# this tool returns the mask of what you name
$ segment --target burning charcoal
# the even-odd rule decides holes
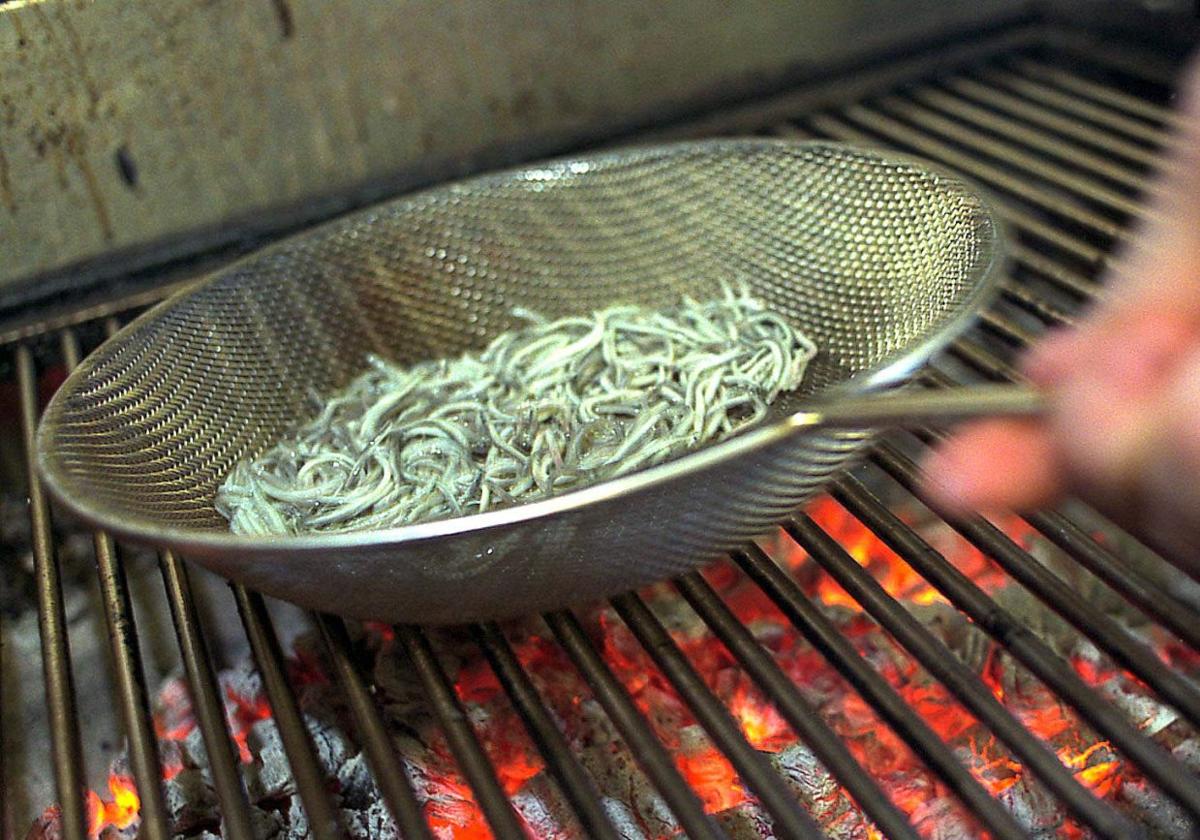
[[[683,599],[679,598],[673,590],[667,589],[657,593],[659,597],[649,600],[655,614],[670,633],[678,640],[699,638],[708,634],[707,626]]]
[[[232,699],[236,702],[240,700],[251,701],[265,696],[261,677],[251,662],[247,660],[234,667],[222,671],[219,676],[219,682],[227,702]]]
[[[679,827],[666,803],[641,772],[632,755],[621,742],[609,741],[605,744],[588,747],[580,754],[581,764],[597,782],[603,794],[628,804],[633,819],[643,833],[652,837],[669,836]]]
[[[778,649],[783,641],[788,640],[793,631],[786,625],[773,618],[763,618],[747,621],[746,626],[757,641],[772,650]]]
[[[1190,738],[1176,745],[1172,750],[1172,755],[1183,763],[1190,769],[1194,771],[1200,772],[1200,739],[1194,738]]]
[[[422,722],[430,720],[431,716],[423,692],[406,659],[391,650],[377,652],[372,674],[375,684],[377,701],[385,718],[394,725],[401,724],[403,730],[410,731],[420,728]]]
[[[963,811],[951,798],[940,797],[920,803],[908,816],[921,835],[929,840],[970,840],[979,836],[977,828],[965,815]]]
[[[359,810],[341,810],[342,824],[350,840],[400,840],[401,835],[386,808],[381,801],[376,801],[366,808]]]
[[[1193,824],[1182,810],[1159,792],[1141,782],[1123,784],[1118,794],[1118,799],[1129,807],[1137,819],[1149,826],[1156,837],[1167,838],[1171,840],[1182,840],[1196,837]]]
[[[360,753],[342,763],[336,776],[344,807],[362,809],[380,797],[364,754]]]
[[[803,808],[821,825],[827,827],[831,837],[848,840],[863,840],[870,836],[870,822],[860,811],[841,786],[827,771],[808,747],[802,744],[794,744],[770,756],[770,761],[785,779],[798,797]]]
[[[528,780],[512,798],[514,808],[527,825],[532,836],[539,838],[565,838],[579,835],[580,830],[571,808],[554,783],[544,771]]]
[[[1063,823],[1067,816],[1057,799],[1040,785],[1033,783],[1026,777],[1022,778],[999,793],[995,796],[1035,840],[1050,840],[1061,836]]]
[[[696,754],[706,751],[711,747],[711,743],[707,735],[699,725],[692,724],[681,728],[678,733],[680,750],[686,754]]]
[[[411,737],[401,736],[392,739],[404,764],[407,777],[426,818],[434,828],[435,836],[453,836],[456,831],[469,828],[484,819],[478,807],[472,800],[468,786],[455,770]]]
[[[604,796],[600,799],[602,807],[615,828],[619,837],[623,840],[648,840],[648,835],[639,827],[636,817],[627,805],[612,797]]]
[[[308,838],[310,834],[310,825],[306,814],[298,796],[292,796],[286,815],[286,833],[288,837],[297,838]]]
[[[628,814],[627,821],[632,821],[640,833],[653,837],[668,836],[676,830],[677,824],[665,802],[644,776],[624,742],[619,739],[611,721],[596,700],[587,697],[575,707],[576,729],[584,735],[573,744],[579,754],[581,763],[595,781],[602,795],[624,803]]]
[[[121,753],[112,759],[109,765],[109,775],[124,778],[133,779],[133,774],[128,753]]]
[[[32,824],[26,835],[25,840],[62,840],[61,812],[59,807],[55,805],[47,808]]]
[[[1146,735],[1154,737],[1180,719],[1174,710],[1158,701],[1126,678],[1124,674],[1119,674],[1101,686],[1102,693],[1116,706]]]
[[[298,837],[307,835],[307,822],[304,823],[304,834],[293,834],[285,823],[285,818],[278,812],[251,806],[249,814],[254,837],[258,840],[273,840],[287,836],[294,836]],[[296,800],[292,799],[291,810],[296,811]]]
[[[180,740],[196,727],[189,686],[183,676],[178,673],[165,679],[158,691],[154,703],[154,719],[157,728],[167,740]]]
[[[754,803],[744,802],[715,815],[719,824],[732,840],[772,840],[776,837],[769,817]]]
[[[576,819],[571,816],[571,809],[544,773],[540,773],[525,783],[512,799],[512,806],[529,828],[529,833],[538,838],[554,839],[567,838],[578,835]]]
[[[417,768],[423,766],[426,754],[426,748],[416,739],[401,732],[392,736],[393,747],[403,763],[411,785],[417,785],[420,772]]]
[[[266,719],[258,722],[252,727],[249,740],[253,747],[253,751],[258,761],[258,771],[254,779],[255,784],[249,793],[254,800],[280,798],[294,795],[296,791],[293,777],[278,729],[273,719]]]
[[[179,742],[172,740],[164,740],[160,739],[158,743],[160,762],[163,770],[164,778],[171,778],[185,768],[182,749]]]
[[[990,666],[991,673],[999,676],[998,683],[1005,697],[1011,702],[1020,702],[1029,697],[1041,697],[1045,691],[1044,684],[1039,680],[1005,649],[998,647],[992,647],[993,653]]]
[[[448,813],[452,818],[448,820],[453,823],[460,811],[472,810],[475,806],[465,801],[467,787],[457,776],[447,778],[455,772],[439,762],[432,751],[428,749],[416,739],[407,735],[399,734],[392,737],[394,748],[403,765],[408,782],[418,800],[425,808],[426,814]]]
[[[293,775],[281,737],[274,719],[268,718],[254,723],[247,740],[256,761],[245,773],[249,792],[254,801],[292,796],[296,793]],[[338,730],[306,716],[305,720],[320,763],[327,776],[338,779],[342,768],[351,757],[351,749],[344,735]]]
[[[320,765],[327,777],[337,777],[342,766],[355,752],[342,731],[333,725],[328,725],[312,717],[306,715],[303,720],[308,729],[315,747]]]
[[[1022,587],[1016,586],[1007,586],[993,594],[994,601],[1014,615],[1019,623],[1039,637],[1054,650],[1065,657],[1071,653],[1080,642],[1081,637],[1075,629]]]
[[[218,805],[213,789],[200,770],[194,769],[183,769],[173,777],[164,781],[163,788],[165,803],[172,828],[175,833],[193,834],[196,829],[207,826],[216,826],[220,820]]]
[[[912,604],[907,606],[911,613],[945,643],[957,658],[978,674],[982,672],[993,644],[988,635],[962,613],[949,604],[936,601],[928,604]]]
[[[955,751],[956,755],[985,785],[1032,837],[1049,839],[1061,836],[1067,814],[1057,799],[1039,784],[1026,775],[1022,767],[1014,762],[1008,752],[994,740],[983,727],[976,725],[958,738],[960,745]],[[1079,745],[1060,745],[1059,756],[1079,762],[1088,761],[1097,765],[1104,763],[1111,755],[1085,739],[1080,739],[1086,742]]]
[[[104,828],[97,836],[97,840],[133,840],[137,835],[138,825],[135,823],[123,829],[120,829],[111,825]]]
[[[178,744],[182,766],[202,770],[207,777],[209,773],[209,764],[207,752],[202,733],[198,727],[191,730],[181,741],[173,742]]]
[[[312,632],[304,632],[296,636],[292,641],[292,653],[287,663],[289,680],[296,689],[301,708],[307,711],[316,708],[333,708],[341,705],[342,699],[341,692],[336,689],[324,666],[324,647],[319,634]]]

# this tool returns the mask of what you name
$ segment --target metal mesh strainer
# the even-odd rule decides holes
[[[557,498],[486,514],[369,533],[266,539],[233,536],[212,504],[215,490],[235,463],[264,449],[308,414],[307,392],[331,393],[361,371],[368,351],[405,362],[460,353],[517,324],[510,311],[519,304],[555,317],[627,302],[655,306],[718,295],[722,282],[739,282],[804,331],[821,348],[801,391],[772,407],[781,421],[804,396],[836,385],[854,392],[897,381],[952,337],[984,302],[1000,263],[997,222],[974,187],[910,159],[839,145],[753,139],[712,141],[633,150],[561,161],[455,184],[357,213],[251,256],[135,321],[81,364],[49,405],[37,438],[41,468],[54,495],[91,521],[128,538],[166,546],[259,590],[314,607],[362,617],[434,622],[489,618],[555,607],[677,574],[764,531],[845,465],[867,437],[864,432],[805,432],[779,421],[652,469]]]

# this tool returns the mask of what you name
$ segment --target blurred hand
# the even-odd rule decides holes
[[[1175,149],[1150,206],[1150,214],[1111,269],[1104,297],[1074,329],[1061,331],[1033,349],[1023,361],[1023,371],[1051,397],[1050,416],[1038,421],[985,421],[968,425],[933,453],[927,463],[928,489],[935,502],[950,511],[1005,508],[1028,509],[1051,504],[1070,491],[1128,526],[1154,535],[1166,549],[1200,550],[1200,64],[1196,64],[1183,88],[1183,119]]]

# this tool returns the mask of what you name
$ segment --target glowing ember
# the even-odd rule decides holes
[[[675,755],[676,764],[684,777],[697,791],[706,809],[711,813],[719,813],[747,801],[747,794],[738,781],[735,771],[726,758],[711,745],[697,753],[685,755]]]
[[[238,693],[228,685],[225,689],[226,701],[226,716],[231,735],[239,751],[239,757],[243,763],[250,763],[254,757],[248,742],[249,733],[256,722],[269,719],[271,715],[270,705],[265,696],[247,697]]]
[[[1068,751],[1060,750],[1059,756],[1066,766],[1076,770],[1076,775],[1082,783],[1091,788],[1103,798],[1112,794],[1121,782],[1120,777],[1114,774],[1120,769],[1119,762],[1112,760],[1104,761],[1088,766],[1088,759],[1100,750],[1111,748],[1107,741],[1095,743],[1080,753],[1072,754]]]
[[[466,840],[490,840],[493,835],[469,788],[465,783],[451,775],[440,780],[437,788],[425,791],[427,798],[423,809],[423,813],[435,837],[446,840],[462,838]]]
[[[806,512],[891,594],[898,599],[921,605],[948,603],[945,598],[857,519],[830,497],[821,497]],[[1008,581],[1002,570],[975,547],[957,540],[947,530],[925,536],[961,571],[986,592],[994,592],[1006,586]],[[861,606],[830,577],[821,572],[810,594],[827,605],[861,611]],[[794,570],[807,561],[807,555],[802,548],[785,539],[777,544],[782,550],[774,555]],[[1033,529],[1015,515],[996,521],[1003,531],[1020,542],[1027,541]],[[953,545],[946,545],[948,540],[954,540]]]
[[[748,741],[757,749],[769,751],[777,751],[795,740],[787,724],[772,705],[766,703],[754,692],[745,689],[734,694],[729,704],[731,712],[739,722]]]
[[[108,784],[111,799],[106,801],[93,791],[89,791],[87,796],[88,830],[90,836],[95,837],[110,826],[119,829],[128,828],[138,820],[140,803],[137,791],[132,779],[110,773]]]
[[[393,627],[385,622],[373,621],[363,621],[363,627],[366,632],[376,635],[383,642],[389,643],[395,640],[395,631]]]

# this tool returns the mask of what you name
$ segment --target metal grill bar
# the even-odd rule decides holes
[[[1110,209],[1138,218],[1146,214],[1145,206],[1123,194],[1083,176],[1076,175],[1060,166],[1029,154],[1018,147],[940,115],[925,105],[896,97],[884,97],[877,102],[879,106],[910,123],[1036,176],[1047,183],[1052,184],[1089,199]]]
[[[1063,251],[1094,269],[1102,268],[1108,256],[1104,250],[1076,236],[1051,225],[1011,201],[993,196],[997,215],[1021,233]],[[778,136],[808,139],[824,134],[835,139],[868,145],[881,145],[883,141],[829,114],[822,114],[808,120],[818,132],[813,132],[791,123],[774,126],[770,131]],[[1010,244],[1010,253],[1017,259],[1017,248],[1022,248],[1026,253],[1049,266],[1055,275],[1066,275],[1065,283],[1070,283],[1074,272],[1043,254],[1021,246],[1018,241]],[[1094,284],[1080,280],[1089,288]]]
[[[1152,651],[1135,641],[1106,615],[1077,597],[1064,582],[980,515],[948,516],[946,522],[1045,603],[1084,634],[1125,669],[1135,674],[1194,724],[1200,721],[1200,690],[1166,667]],[[923,499],[919,470],[913,462],[888,443],[873,450],[873,458],[893,479]]]
[[[1162,624],[1195,649],[1200,650],[1200,630],[1195,621],[1194,613],[1175,600],[1163,597],[1158,587],[1091,537],[1078,525],[1062,514],[1054,511],[1043,511],[1023,515],[1024,519],[1036,528],[1039,532],[1116,592]],[[957,383],[952,378],[932,368],[922,377],[935,387],[954,387]],[[925,443],[941,437],[939,433],[929,431],[916,434]],[[1005,377],[1012,382],[1016,375]]]
[[[336,812],[333,808],[310,734],[302,716],[285,670],[282,651],[262,597],[236,584],[230,584],[256,662],[300,797],[308,819],[310,832],[318,840],[333,840],[343,835]]]
[[[1006,381],[1016,381],[1022,378],[1013,367],[973,342],[963,338],[951,347],[951,353],[965,361],[978,372],[989,378]],[[1159,551],[1147,538],[1154,535],[1136,536],[1125,531],[1126,536],[1140,545],[1145,552],[1159,555],[1195,579],[1200,580],[1200,560],[1193,555]],[[1110,527],[1117,527],[1111,523]]]
[[[1103,837],[1133,838],[1141,833],[1130,821],[1102,802],[1080,784],[1051,751],[1031,734],[996,698],[983,682],[891,596],[834,540],[805,514],[799,514],[791,518],[785,527],[789,534],[931,674],[939,680],[1071,809],[1085,823]]]
[[[161,784],[162,770],[157,741],[152,724],[133,610],[123,565],[117,559],[115,546],[110,536],[101,531],[94,534],[94,550],[98,568],[103,610],[110,640],[123,726],[128,738],[130,763],[139,794],[141,818],[140,833],[147,840],[164,840],[168,837],[167,816]],[[72,371],[81,359],[78,340],[72,330],[66,329],[60,335],[61,351],[67,370]]]
[[[1012,242],[1010,246],[1010,254],[1023,268],[1052,283],[1057,287],[1084,301],[1091,300],[1095,295],[1097,287],[1095,281],[1058,263],[1052,259],[1018,242]]]
[[[951,348],[951,353],[966,362],[978,372],[989,378],[1004,381],[1017,381],[1023,378],[1013,367],[979,345],[967,339],[960,339]],[[1145,552],[1157,554],[1194,578],[1200,580],[1200,561],[1188,554],[1167,554],[1156,552],[1153,546],[1124,530],[1123,532],[1130,540],[1138,543]],[[1116,528],[1115,524],[1110,522],[1110,527]]]
[[[374,780],[402,836],[410,840],[433,840],[433,836],[422,814],[420,805],[408,782],[405,770],[390,742],[390,738],[369,690],[351,659],[351,644],[344,622],[334,617],[319,615],[315,618],[324,640],[326,652],[353,715]]]
[[[1064,251],[1092,266],[1100,266],[1105,258],[1105,251],[1060,228],[1050,224],[1004,198],[998,198],[995,204],[999,217],[1023,232]],[[996,187],[1054,212],[1060,203],[1056,196],[1028,186],[1025,182],[996,168],[977,164],[968,156],[934,141],[933,145],[948,153],[949,157],[942,157],[925,149],[916,150],[941,159],[943,163],[969,176],[974,176]],[[832,114],[820,114],[807,121],[821,134],[839,140],[870,145],[882,145],[882,140]],[[1070,217],[1059,209],[1057,215]]]
[[[749,546],[745,552],[734,552],[734,559],[757,585],[761,587],[788,619],[854,688],[942,779],[959,797],[994,836],[1002,838],[1022,838],[1026,834],[1010,814],[976,780],[928,725],[857,652],[849,641],[802,591],[789,575],[781,569],[757,546]]]
[[[1200,806],[1200,792],[1187,770],[1154,742],[1133,727],[1119,710],[1085,684],[1066,663],[1015,617],[1001,607],[895,515],[857,479],[848,476],[835,483],[830,493],[846,508],[951,602],[1003,646],[1056,694],[1070,704],[1093,727],[1137,764],[1146,775],[1194,816]]]
[[[742,779],[754,792],[773,819],[775,830],[785,836],[800,838],[820,838],[824,835],[808,814],[799,808],[796,798],[762,755],[749,744],[733,716],[711,692],[650,610],[637,595],[630,593],[613,599],[611,603],[625,623],[689,707],[700,724],[733,765]]]
[[[198,726],[201,731],[217,797],[224,822],[223,832],[236,840],[251,840],[254,836],[249,814],[249,800],[239,772],[234,746],[225,725],[224,708],[200,623],[187,569],[170,551],[160,554],[160,566]]]
[[[961,352],[964,359],[970,358],[975,371],[991,379],[1008,382],[1022,381],[1024,377],[1012,365],[969,337],[965,337],[957,342],[953,348],[956,353]],[[927,376],[937,376],[936,372],[927,374]]]
[[[980,317],[979,326],[1011,342],[1018,344],[1029,344],[1034,338],[1033,334],[1023,327],[1004,317],[995,310],[991,310]]]
[[[933,87],[923,87],[907,92],[912,97],[947,114],[957,117],[967,123],[978,125],[995,134],[1012,138],[1031,148],[1071,166],[1081,167],[1134,191],[1142,191],[1147,185],[1147,178],[1132,167],[1083,149],[1068,145],[1047,132],[1031,127]]]
[[[618,839],[618,832],[605,812],[592,782],[554,722],[532,683],[500,629],[495,623],[473,626],[472,632],[538,748],[546,760],[548,769],[559,784],[562,792],[574,809],[589,837]]]
[[[1028,514],[1024,518],[1052,542],[1112,588],[1162,624],[1195,649],[1200,650],[1200,625],[1197,625],[1195,614],[1173,599],[1163,597],[1156,587],[1108,550],[1094,541],[1077,525],[1060,513],[1050,511]]]
[[[90,322],[95,322],[119,313],[124,313],[155,303],[198,282],[194,278],[183,281],[170,282],[130,294],[113,296],[89,305],[76,305],[33,319],[26,317],[16,321],[10,318],[0,322],[0,346],[37,338]]]
[[[600,656],[571,612],[547,613],[544,618],[560,644],[588,683],[597,699],[644,771],[663,797],[671,811],[689,837],[705,840],[716,840],[724,836],[712,818],[706,814],[699,798],[678,772],[669,755],[653,733],[644,717],[639,713],[629,695]]]
[[[1122,229],[1119,224],[1101,215],[1070,195],[1043,187],[978,159],[878,111],[868,107],[859,105],[844,109],[843,115],[858,125],[920,153],[936,159],[1057,215],[1069,224],[1081,224],[1114,242],[1122,237]],[[828,132],[834,134],[837,126],[825,118],[814,118],[813,123],[823,130],[834,128]]]
[[[950,355],[986,375],[998,378],[1002,376],[1008,366],[977,343],[967,340],[960,340],[953,343],[948,350]]]
[[[908,820],[896,807],[853,756],[840,738],[821,719],[817,710],[802,697],[794,684],[699,574],[693,573],[676,580],[676,588],[769,697],[793,730],[849,792],[864,811],[891,840],[916,840],[919,836]]]
[[[1028,79],[1006,70],[989,68],[981,71],[979,77],[1013,91],[1027,98],[1077,116],[1110,130],[1115,131],[1153,146],[1163,146],[1167,134],[1161,129],[1121,114],[1106,107],[1093,104]]]
[[[117,685],[124,730],[128,737],[128,753],[139,797],[141,820],[139,831],[147,840],[164,840],[168,837],[167,816],[161,785],[162,769],[149,712],[148,698],[141,669],[136,627],[133,623],[132,606],[122,565],[117,561],[115,545],[107,534],[99,532],[95,535],[95,552],[103,598],[103,608],[117,675]]]
[[[1046,323],[1057,325],[1070,325],[1075,321],[1067,312],[1039,297],[1015,280],[1008,278],[1001,283],[1001,293],[1003,297]]]
[[[58,566],[54,554],[49,507],[36,470],[34,443],[38,414],[35,367],[32,353],[26,345],[18,345],[15,354],[29,499],[43,670],[48,707],[55,781],[61,809],[63,834],[66,840],[83,840],[86,836],[86,816],[84,804],[84,768],[61,584]]]
[[[1084,145],[1125,159],[1148,168],[1158,166],[1158,154],[1152,150],[1117,136],[1101,131],[1087,123],[970,78],[957,77],[943,80],[942,84],[958,94],[1012,115],[1022,121],[1042,126]]]
[[[519,819],[500,785],[493,768],[468,722],[464,711],[426,636],[419,628],[398,624],[395,631],[418,676],[433,710],[442,726],[451,749],[493,832],[501,840],[522,840],[525,836]]]
[[[1178,123],[1178,115],[1168,109],[1105,85],[1088,80],[1067,70],[1025,57],[1011,61],[1012,66],[1026,75],[1078,94],[1160,125],[1172,126]]]
[[[1093,33],[1063,28],[1056,28],[1047,33],[1045,45],[1056,51],[1061,51],[1064,57],[1080,64],[1096,65],[1101,72],[1116,72],[1126,77],[1151,83],[1169,91],[1174,85],[1180,69],[1178,59],[1155,49],[1127,42],[1120,43],[1103,38],[1095,38]]]

